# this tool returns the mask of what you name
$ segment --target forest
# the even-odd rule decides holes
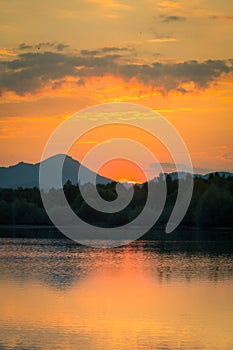
[[[205,228],[208,227],[233,227],[233,176],[222,177],[217,173],[213,173],[206,179],[199,177],[194,178],[194,188],[191,202],[186,214],[181,223],[181,226]],[[43,206],[39,189],[37,188],[28,189],[24,188],[16,189],[0,189],[0,225],[52,225]],[[103,213],[91,208],[84,200],[80,192],[80,187],[68,181],[64,186],[64,192],[70,206],[75,213],[86,222],[99,226],[108,227],[114,227],[123,225],[133,220],[142,210],[146,202],[148,185],[144,184],[134,186],[134,194],[130,203],[122,210],[116,213]],[[153,184],[153,189],[156,197],[156,189],[160,186],[163,181],[166,181],[167,191],[166,203],[162,213],[154,226],[165,227],[176,200],[178,189],[178,179],[172,179],[170,175],[161,176]],[[112,201],[117,198],[116,189],[116,181],[105,185],[97,185],[97,189],[101,197],[107,201]],[[62,190],[51,189],[46,195],[52,200],[57,191]],[[128,191],[127,187],[123,187],[125,191]],[[151,215],[153,215],[153,208],[151,208]],[[88,184],[83,186],[92,186],[94,185]]]

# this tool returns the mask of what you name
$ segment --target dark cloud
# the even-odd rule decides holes
[[[91,55],[89,51],[83,50],[77,55],[62,52],[42,51],[22,53],[14,60],[6,60],[0,62],[0,94],[5,90],[15,91],[19,96],[29,92],[34,93],[50,83],[55,87],[60,85],[67,76],[77,77],[77,81],[79,85],[84,85],[86,78],[95,76],[100,77],[110,74],[118,76],[129,82],[133,77],[145,85],[149,85],[164,93],[174,90],[183,92],[187,92],[182,85],[188,83],[192,82],[196,88],[206,88],[213,82],[217,81],[223,73],[227,74],[233,71],[233,60],[209,60],[202,62],[194,60],[177,63],[156,62],[149,64],[130,63],[127,59],[127,53],[119,52],[113,53],[109,52],[104,54],[102,49],[92,51],[95,52],[101,50],[102,56]]]
[[[21,50],[29,50],[33,48],[33,46],[32,45],[28,45],[24,43],[20,43],[18,46],[18,49]]]
[[[173,15],[168,16],[166,15],[161,15],[160,17],[162,22],[167,23],[174,22],[178,22],[185,21],[186,19],[186,17],[179,16]]]
[[[233,66],[232,61],[216,60],[209,60],[202,62],[193,60],[180,63],[168,63],[156,62],[149,65],[140,65],[136,64],[126,65],[121,65],[118,70],[119,74],[126,78],[136,77],[137,79],[145,84],[155,86],[159,88],[163,92],[180,88],[182,88],[182,84],[193,82],[197,88],[204,88],[208,87],[210,83],[217,80],[223,73],[229,73],[233,71]]]
[[[19,95],[23,95],[28,92],[34,93],[51,81],[54,82],[63,79],[67,76],[81,77],[98,76],[104,76],[106,72],[112,72],[114,75],[114,62],[120,55],[107,55],[103,57],[89,57],[69,55],[62,53],[48,51],[42,52],[38,51],[37,53],[31,53],[31,52],[20,54],[17,59],[10,61],[0,61],[0,94],[5,90],[10,90],[15,92]]]
[[[101,48],[101,50],[103,53],[114,52],[122,52],[131,51],[135,50],[133,48],[125,47],[105,47]]]
[[[152,55],[152,57],[157,57],[162,56],[161,53],[157,52],[154,52]]]
[[[19,44],[18,46],[18,50],[28,50],[26,51],[33,49],[37,49],[48,48],[52,49],[53,48],[58,51],[63,51],[64,49],[69,47],[69,45],[63,43],[49,42],[39,42],[39,43],[33,46],[34,45],[30,45],[23,43]]]
[[[183,94],[190,92],[190,91],[184,88],[180,87],[181,88],[176,88],[176,91],[181,92]]]
[[[61,43],[59,43],[55,45],[55,49],[58,51],[62,51],[67,48],[69,47],[69,45]]]
[[[39,48],[46,47],[54,47],[55,45],[55,43],[53,42],[40,42],[36,45],[34,46],[37,47],[41,47]]]
[[[52,89],[56,90],[57,89],[62,86],[63,83],[65,83],[65,79],[60,79],[62,80],[55,81],[52,85]]]
[[[125,47],[104,47],[99,49],[93,50],[82,50],[80,51],[81,55],[88,56],[95,56],[104,54],[108,53],[119,52],[135,51],[134,50],[133,48]]]
[[[75,74],[75,63],[72,57],[65,57],[64,55],[52,52],[46,52],[42,53],[30,53],[20,54],[16,60],[0,63],[1,78],[0,89],[12,90],[21,96],[27,92],[35,92],[44,86],[48,82],[51,80],[58,80],[62,79],[67,75],[71,75]]]
[[[80,53],[81,55],[86,56],[94,56],[98,55],[100,51],[98,50],[81,50]]]

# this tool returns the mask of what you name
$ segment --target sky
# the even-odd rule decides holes
[[[52,0],[48,1],[22,0],[0,0],[0,166],[8,166],[22,161],[33,163],[39,162],[46,143],[51,134],[60,123],[80,110],[100,103],[113,102],[122,102],[135,103],[157,111],[170,121],[178,131],[187,145],[196,172],[206,173],[213,170],[233,170],[233,4],[232,0],[194,0],[190,2],[182,0],[165,1],[161,0]],[[70,155],[80,161],[91,148],[102,141],[106,141],[106,132],[97,130],[84,135],[70,150]],[[139,180],[141,175],[134,168],[119,161],[118,164],[103,167],[102,174],[120,179]],[[168,170],[175,170],[170,155],[162,152],[159,159]],[[155,140],[149,144],[155,153],[161,151]],[[147,136],[141,136],[141,142],[148,143]],[[110,130],[107,134],[114,138],[116,132]],[[123,131],[124,136],[129,138],[132,132]]]

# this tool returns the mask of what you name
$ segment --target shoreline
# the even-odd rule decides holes
[[[172,234],[178,231],[183,231],[187,230],[192,231],[201,231],[205,232],[210,231],[233,231],[233,227],[202,227],[179,225],[181,226],[177,227],[173,232],[169,233]],[[0,225],[0,230],[2,229],[17,230],[21,229],[25,230],[32,229],[38,230],[39,229],[52,229],[59,230],[58,228],[53,225]],[[159,231],[164,231],[165,227],[166,226],[160,226],[152,228],[146,233],[151,233]],[[104,227],[102,228],[107,228],[107,227],[102,226]],[[112,228],[110,227],[109,227],[110,230]]]
[[[174,231],[170,233],[165,233],[165,227],[161,227],[154,228],[150,230],[139,238],[137,240],[172,241],[229,241],[233,242],[233,227],[216,227],[200,228],[192,226],[180,226]],[[0,238],[8,238],[43,239],[70,239],[58,230],[59,229],[52,225],[0,225]],[[100,238],[96,238],[97,240]]]

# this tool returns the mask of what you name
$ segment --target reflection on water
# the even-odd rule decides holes
[[[233,321],[233,261],[232,246],[227,242],[164,242],[140,241],[121,248],[107,249],[95,249],[79,246],[67,240],[25,239],[0,239],[0,286],[1,290],[0,309],[0,349],[71,349],[88,350],[181,349],[233,349],[232,325]]]

